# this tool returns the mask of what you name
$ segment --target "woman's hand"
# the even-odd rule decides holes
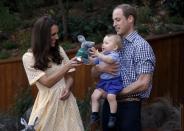
[[[70,93],[70,89],[73,83],[73,79],[70,75],[66,75],[66,78],[65,79],[66,83],[65,88],[61,91],[60,100],[65,100],[69,97],[71,92]]]
[[[62,90],[60,96],[60,100],[65,100],[69,97],[71,92],[70,91],[68,88],[66,88]]]
[[[77,58],[75,57],[70,60],[64,63],[65,67],[69,68],[68,69],[68,70],[76,67],[81,65],[81,62],[77,61]]]

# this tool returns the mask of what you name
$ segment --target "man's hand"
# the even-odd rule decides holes
[[[97,65],[92,68],[91,73],[92,77],[96,77],[97,78],[98,77],[100,73],[104,72],[109,73],[113,75],[115,75],[117,72],[119,68],[119,64],[115,63],[114,64],[104,65],[106,64],[101,64]]]
[[[95,67],[98,72],[105,72],[113,75],[116,74],[119,68],[119,64],[115,63],[114,64],[110,64],[106,65],[107,64],[100,64],[95,66],[97,67]]]

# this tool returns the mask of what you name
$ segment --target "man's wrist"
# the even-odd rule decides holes
[[[97,72],[98,73],[102,72],[102,70],[98,64],[97,66],[96,64],[95,69]]]
[[[99,67],[93,66],[92,70],[91,71],[93,77],[98,77],[99,73],[100,73],[98,69],[97,68]]]

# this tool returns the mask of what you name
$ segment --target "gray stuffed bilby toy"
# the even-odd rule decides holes
[[[25,126],[25,128],[20,131],[36,131],[35,128],[34,128],[37,123],[38,117],[36,117],[33,125],[28,125],[28,123],[24,120],[26,119],[21,118],[21,124]]]
[[[86,41],[84,36],[82,35],[78,35],[77,37],[79,42],[81,43],[81,47],[78,51],[76,55],[78,61],[79,61],[85,64],[88,64],[89,60],[88,59],[89,53],[89,49],[94,46],[95,43],[91,41]]]

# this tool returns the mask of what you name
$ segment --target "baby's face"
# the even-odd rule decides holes
[[[104,52],[108,51],[112,51],[117,50],[117,46],[118,47],[116,43],[115,42],[114,38],[110,36],[105,36],[103,41],[102,48],[103,53]]]

